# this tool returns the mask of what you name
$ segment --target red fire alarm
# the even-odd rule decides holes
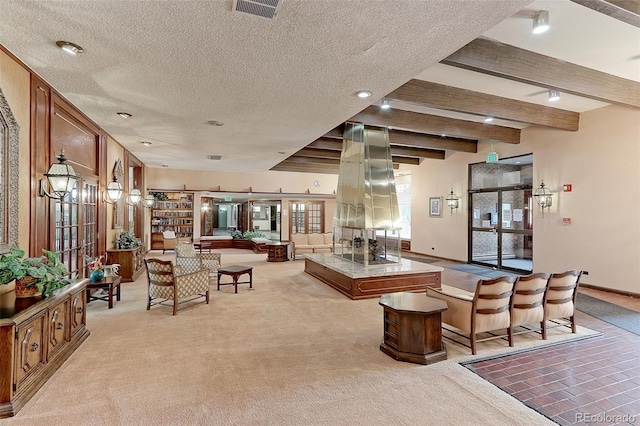
[[[571,192],[572,190],[572,184],[564,184],[563,187],[563,191],[566,192]]]
[[[566,218],[562,218],[563,224],[566,225],[571,225],[572,221],[572,219],[568,217],[564,217]]]

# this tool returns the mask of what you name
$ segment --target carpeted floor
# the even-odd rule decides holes
[[[392,425],[441,424],[543,425],[553,423],[458,363],[594,335],[591,330],[580,328],[577,335],[556,329],[545,342],[536,337],[518,336],[514,349],[499,340],[479,344],[479,356],[473,357],[468,349],[447,342],[449,360],[426,366],[394,361],[379,350],[383,326],[382,310],[377,299],[352,301],[304,272],[304,262],[268,263],[264,256],[241,250],[223,250],[222,265],[241,264],[254,266],[254,290],[243,284],[235,295],[231,285],[212,292],[210,304],[190,302],[172,317],[170,307],[158,306],[146,311],[146,277],[122,285],[122,299],[109,310],[105,301],[92,301],[87,308],[87,322],[91,335],[14,418],[2,420],[5,425],[277,425]],[[174,255],[151,255],[167,259]]]
[[[447,265],[444,267],[454,270],[467,273],[476,275],[488,278],[496,278],[502,276],[518,276],[519,274],[502,270],[499,270],[482,266],[471,264],[453,264],[451,265]]]
[[[576,309],[601,320],[640,336],[640,313],[634,311],[584,294],[578,293],[576,303]]]

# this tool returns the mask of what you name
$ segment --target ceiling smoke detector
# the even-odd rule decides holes
[[[220,155],[208,155],[207,158],[211,160],[221,160],[222,158],[222,156]]]
[[[277,15],[277,9],[281,1],[279,0],[233,0],[233,11],[246,13],[265,18],[272,19]]]

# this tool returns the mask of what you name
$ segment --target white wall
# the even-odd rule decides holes
[[[529,153],[534,153],[534,188],[543,180],[554,194],[554,205],[542,218],[539,208],[534,209],[534,271],[559,272],[574,268],[589,271],[589,275],[582,278],[581,283],[640,294],[640,111],[617,106],[611,106],[581,114],[580,131],[572,132],[536,127],[523,129],[520,145],[480,143],[477,154],[453,153],[444,161],[426,160],[419,166],[412,167],[412,251],[467,262],[467,233],[468,221],[467,200],[468,164],[483,161],[489,151],[496,150],[502,158]],[[442,218],[429,218],[428,213],[428,197],[445,196],[452,189],[462,199],[461,207],[452,215],[445,209]],[[561,193],[563,184],[573,184],[573,192]],[[573,224],[568,226],[562,224],[562,217],[571,217]]]

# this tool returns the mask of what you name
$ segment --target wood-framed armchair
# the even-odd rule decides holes
[[[479,333],[506,329],[509,345],[513,347],[513,341],[510,324],[510,304],[516,277],[503,276],[493,279],[477,281],[475,293],[471,293],[448,286],[443,285],[441,289],[427,288],[427,295],[447,301],[448,309],[442,313],[442,328],[469,340],[472,354],[476,355],[476,342],[500,338],[505,338],[504,334],[497,335],[493,334],[487,337],[481,338],[477,337]]]
[[[518,277],[514,287],[514,293],[512,298],[511,311],[511,328],[520,327],[519,331],[512,331],[513,334],[519,334],[531,332],[538,332],[543,329],[544,311],[543,303],[551,274],[545,273],[530,274],[532,275]],[[543,339],[546,339],[546,335],[543,335]],[[535,327],[531,327],[534,323]]]
[[[171,302],[173,309],[173,315],[177,314],[178,304],[193,300],[203,296],[207,304],[209,303],[209,270],[205,268],[193,272],[183,273],[181,267],[173,264],[171,261],[165,261],[158,259],[146,259],[145,262],[147,272],[148,284],[148,296],[147,311],[152,306],[166,302]]]
[[[542,331],[543,339],[546,339],[546,333],[548,328],[553,328],[563,326],[571,327],[572,333],[576,333],[575,312],[575,306],[579,281],[583,271],[571,270],[565,272],[552,274],[550,278],[544,301],[544,319],[542,325]]]
[[[195,258],[201,263],[202,267],[210,270],[211,274],[216,274],[221,265],[221,253],[212,252],[208,253],[197,253],[193,244],[189,242],[180,242],[175,246],[176,264],[189,268]]]

